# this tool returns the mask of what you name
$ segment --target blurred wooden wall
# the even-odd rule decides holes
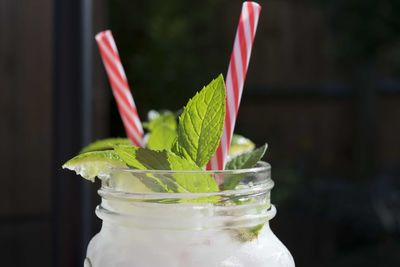
[[[54,252],[52,246],[52,201],[51,197],[52,181],[58,178],[51,175],[52,154],[52,116],[53,112],[52,99],[54,90],[52,66],[53,62],[53,0],[0,0],[0,147],[0,182],[1,186],[0,201],[0,246],[1,266],[51,266]],[[94,139],[108,136],[108,109],[110,94],[106,85],[101,63],[97,55],[97,49],[93,41],[95,70],[93,84],[93,135]],[[94,1],[94,31],[104,30],[104,1]],[[65,250],[62,254],[69,254]]]
[[[51,260],[51,199],[51,179],[50,175],[52,132],[51,124],[52,118],[52,73],[51,69],[52,59],[52,0],[27,1],[0,0],[0,62],[0,154],[1,183],[0,206],[0,252],[2,260],[2,266],[50,266]]]

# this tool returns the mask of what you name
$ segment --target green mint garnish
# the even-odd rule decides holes
[[[260,224],[256,226],[255,227],[239,229],[237,230],[233,230],[233,231],[235,238],[242,242],[247,242],[252,241],[258,238],[258,236],[264,225],[265,224]]]
[[[160,151],[152,150],[145,148],[140,148],[132,146],[115,146],[114,149],[115,151],[122,159],[127,165],[135,169],[148,170],[170,170],[169,163],[167,159],[167,150]]]
[[[80,154],[93,151],[110,150],[112,150],[113,146],[118,145],[132,145],[131,141],[127,138],[106,138],[108,139],[104,139],[96,141],[92,143],[85,147],[79,152]]]
[[[237,169],[244,169],[253,167],[264,155],[267,149],[268,145],[264,143],[264,145],[252,151],[243,153],[231,159],[226,165],[226,169],[232,170]]]
[[[188,173],[174,173],[173,175],[177,182],[182,188],[188,192],[197,193],[211,192],[215,192],[219,191],[218,185],[214,178],[210,175],[205,173],[198,173],[196,172],[192,174]],[[193,162],[176,155],[171,152],[169,159],[170,165],[172,170],[190,170],[201,171],[203,170],[193,163]]]
[[[220,142],[223,128],[225,113],[225,86],[223,76],[220,75],[206,86],[189,101],[179,118],[178,135],[176,142],[172,149],[176,154],[194,162],[198,166],[202,168],[206,165],[215,152]]]
[[[149,121],[142,126],[148,131],[146,138],[146,148],[141,148],[133,146],[128,138],[110,138],[97,141],[84,148],[79,155],[65,163],[63,167],[74,171],[83,177],[92,181],[96,176],[102,179],[108,179],[110,185],[117,190],[129,192],[158,192],[181,193],[208,193],[235,189],[245,179],[245,174],[229,175],[220,187],[219,187],[213,176],[203,171],[205,166],[214,154],[219,144],[222,135],[225,115],[225,83],[222,75],[219,75],[190,100],[177,119],[177,114],[167,111],[162,112],[150,111],[149,116]],[[231,143],[229,157],[230,159],[225,168],[230,170],[252,168],[263,156],[267,148],[267,144],[257,149],[252,141],[240,135],[234,135]],[[231,231],[237,239],[244,242],[256,239],[264,224],[253,227],[236,229]],[[165,199],[163,203],[188,202],[205,202],[216,203],[222,200],[220,196],[185,199]],[[253,199],[241,199],[237,200],[227,200],[232,205],[241,205],[253,201]],[[150,171],[148,172],[119,171],[114,169],[127,168]],[[158,174],[156,170],[161,170]]]
[[[146,170],[154,170],[158,169],[163,170],[169,170],[169,164],[167,160],[166,151],[155,151],[143,148],[139,148],[132,146],[117,146],[113,149],[127,165],[135,169]],[[138,177],[148,188],[155,192],[176,192],[176,187],[173,182],[169,181],[161,181],[160,177],[156,177],[153,175],[143,175]]]
[[[122,158],[127,165],[137,169],[148,170],[188,170],[201,171],[201,169],[194,163],[177,155],[170,151],[165,150],[161,151],[157,151],[144,148],[139,148],[131,146],[118,146],[114,148],[116,153]],[[153,182],[150,186],[154,189],[169,192],[189,192],[193,193],[206,192],[214,192],[218,191],[218,186],[215,180],[208,174],[196,174],[180,173],[175,173],[167,174],[162,177],[155,177],[151,175]],[[157,185],[157,189],[153,187]]]
[[[165,149],[170,150],[177,137],[177,123],[175,114],[171,112],[167,112],[159,115],[154,119],[144,125],[145,128],[149,130],[148,138],[147,143],[147,148],[154,150],[161,150]]]
[[[256,165],[259,160],[263,157],[267,149],[267,143],[261,147],[249,152],[243,153],[231,159],[226,165],[226,169],[230,170],[251,168]],[[226,178],[222,186],[223,190],[230,190],[235,188],[240,182],[244,177],[241,173],[236,175],[231,175]]]

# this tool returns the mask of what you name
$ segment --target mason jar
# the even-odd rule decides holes
[[[217,171],[176,171],[121,169],[114,169],[108,177],[104,178],[99,193],[102,199],[101,204],[96,209],[96,214],[102,221],[102,227],[99,233],[95,235],[89,244],[84,266],[103,267],[117,266],[123,267],[285,267],[295,266],[291,254],[270,229],[269,221],[276,215],[276,209],[270,202],[270,193],[274,184],[270,177],[270,165],[264,162],[259,162],[256,167],[248,169]],[[236,179],[242,182],[232,190],[223,190],[218,192],[180,193],[150,192],[144,184],[158,179],[166,182],[173,181],[177,174],[189,179],[206,174],[212,176],[219,181],[231,179]]]

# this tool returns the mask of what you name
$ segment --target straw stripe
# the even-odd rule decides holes
[[[138,117],[136,107],[132,96],[130,92],[129,86],[118,54],[116,47],[110,31],[106,31],[102,36],[107,38],[110,42],[99,43],[99,45],[103,49],[102,52],[104,52],[105,56],[102,60],[107,62],[107,65],[112,72],[111,74],[116,82],[118,83],[118,87],[123,88],[126,100],[129,101],[131,106],[133,106],[133,110],[135,114],[133,118],[139,122],[141,127],[141,123]],[[116,77],[116,75],[119,76],[120,77]]]
[[[254,2],[244,2],[242,8],[233,48],[226,78],[226,111],[224,127],[220,145],[215,154],[207,165],[207,169],[218,170],[224,169],[232,137],[243,90],[245,80],[256,30],[261,9],[260,5]]]
[[[99,49],[108,77],[116,103],[128,137],[134,145],[142,147],[144,146],[144,133],[140,119],[137,112],[136,106],[131,93],[129,87],[125,72],[122,65],[116,45],[113,37],[111,31],[107,30],[99,33],[96,35],[96,39]]]
[[[106,69],[107,73],[109,73],[109,80],[112,88],[114,88],[113,90],[113,94],[118,104],[119,109],[121,116],[127,116],[127,119],[131,125],[131,126],[127,128],[129,129],[133,127],[135,132],[136,132],[135,136],[141,133],[142,129],[137,127],[141,125],[139,120],[139,125],[135,119],[136,118],[138,118],[136,110],[133,108],[131,102],[128,97],[129,91],[123,89],[123,87],[119,82],[119,81],[115,76],[115,75],[109,66],[107,64]],[[141,142],[140,139],[142,138],[135,138],[138,140],[135,140],[134,144],[137,144]],[[133,116],[128,116],[131,112]]]
[[[136,124],[133,120],[134,117],[129,115],[131,113],[131,109],[129,105],[126,102],[123,95],[117,90],[113,90],[113,94],[115,99],[116,99],[117,105],[122,119],[128,136],[135,136],[134,140],[131,139],[133,143],[137,145],[141,143],[142,138],[140,134],[140,129],[138,129]],[[112,82],[111,81],[111,86],[115,86],[116,85]]]
[[[122,95],[121,101],[123,101],[126,106],[133,106],[132,111],[134,114],[134,116],[132,116],[132,119],[138,119],[138,117],[136,109],[134,106],[133,100],[130,93],[129,89],[121,81],[117,76],[115,72],[115,69],[113,69],[112,65],[106,64],[105,67],[107,72],[109,76],[109,80],[112,86],[115,90],[112,90],[117,92]],[[139,132],[142,129],[138,129]],[[140,120],[139,122],[138,126],[139,124],[140,126]],[[106,61],[108,63],[107,58]]]
[[[108,43],[111,47],[117,59],[117,61],[116,63],[122,78],[127,82],[127,78],[121,62],[115,41],[111,33],[111,31],[106,31],[105,34],[107,38],[108,41],[109,39],[109,43]]]

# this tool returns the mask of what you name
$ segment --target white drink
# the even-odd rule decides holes
[[[107,267],[111,266],[130,267],[294,267],[294,261],[289,252],[273,233],[267,223],[260,233],[258,239],[245,242],[237,240],[227,231],[183,232],[173,233],[169,231],[140,231],[104,224],[100,233],[93,238],[89,246],[87,254],[93,267]]]

